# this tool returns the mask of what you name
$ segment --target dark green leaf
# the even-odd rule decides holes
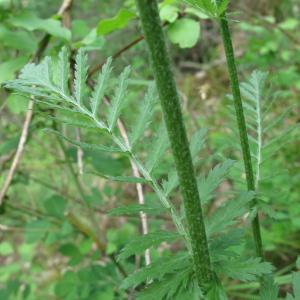
[[[190,48],[196,45],[197,41],[199,40],[200,34],[200,24],[192,19],[184,18],[182,18],[171,24],[168,28],[168,36],[172,43],[177,44],[182,48]]]
[[[146,235],[143,235],[129,242],[122,250],[119,256],[119,259],[125,259],[132,255],[141,253],[147,249],[153,247],[155,247],[159,245],[163,242],[171,242],[175,240],[180,238],[180,234],[172,232],[156,231],[158,232],[153,232]]]
[[[98,35],[106,35],[116,30],[118,30],[126,27],[130,21],[136,17],[136,15],[132,12],[126,9],[122,8],[120,10],[115,17],[108,19],[102,20],[98,23],[97,30]]]

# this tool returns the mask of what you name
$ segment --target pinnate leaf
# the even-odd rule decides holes
[[[75,88],[75,98],[77,102],[82,106],[83,102],[86,91],[87,88],[85,83],[87,78],[88,65],[87,60],[87,56],[83,49],[79,49],[79,50],[76,56],[75,73],[75,78],[74,82]]]
[[[226,177],[226,176],[231,168],[234,164],[234,160],[227,160],[223,163],[218,165],[210,171],[206,177],[202,176],[198,179],[198,187],[202,203],[207,204],[212,198],[215,190]]]
[[[175,240],[180,238],[180,235],[178,233],[161,231],[156,231],[158,232],[153,232],[146,235],[143,235],[131,241],[124,247],[119,256],[119,259],[125,259],[132,255],[141,253],[147,249],[153,247],[160,245],[163,242],[171,242]]]
[[[109,126],[109,130],[112,131],[115,126],[115,125],[123,107],[123,106],[126,96],[127,89],[129,81],[130,67],[126,67],[122,73],[119,78],[119,85],[116,91],[115,95],[112,100],[112,102],[109,108],[108,121]]]
[[[250,258],[246,260],[238,259],[228,259],[223,261],[219,263],[216,269],[219,273],[223,273],[229,277],[236,280],[245,281],[253,281],[257,278],[263,275],[268,275],[273,271],[273,267],[270,263],[266,262],[261,262],[261,258]]]
[[[105,91],[106,86],[107,87],[110,76],[112,70],[111,66],[112,62],[112,58],[110,57],[103,66],[102,70],[99,74],[98,80],[91,99],[90,99],[93,115],[96,116],[97,114],[97,109],[99,109],[99,107],[103,99]]]
[[[132,147],[134,146],[139,139],[144,133],[144,132],[148,126],[152,118],[153,114],[154,107],[156,99],[155,90],[155,85],[151,84],[144,99],[143,100],[139,110],[139,114],[135,122],[132,127],[132,130],[129,136],[130,142]]]
[[[249,205],[250,201],[254,198],[255,193],[250,191],[251,192],[245,192],[240,195],[238,199],[233,199],[226,202],[224,206],[220,207],[208,220],[207,225],[207,229],[208,235],[212,235],[219,232],[226,230],[230,226],[234,225],[236,223],[236,219],[244,214],[249,211]]]
[[[186,253],[179,253],[172,256],[160,258],[150,265],[138,270],[125,279],[122,284],[122,288],[127,289],[130,287],[134,287],[144,282],[148,279],[152,280],[156,279],[160,280],[167,274],[173,273],[186,268],[190,266],[191,264],[190,256]]]

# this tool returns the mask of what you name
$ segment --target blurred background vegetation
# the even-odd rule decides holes
[[[141,262],[129,261],[118,269],[112,261],[125,242],[133,238],[140,231],[139,218],[115,218],[105,215],[110,209],[121,204],[136,203],[136,190],[133,184],[120,185],[86,174],[81,175],[77,149],[44,132],[43,128],[53,126],[51,119],[45,121],[39,114],[39,109],[35,108],[24,153],[5,198],[5,205],[1,207],[0,236],[0,299],[44,299],[91,299],[96,300],[127,299],[125,293],[117,288],[122,278],[122,268],[132,270]],[[47,34],[51,36],[42,55],[56,56],[62,46],[67,45],[75,50],[82,46],[87,50],[92,68],[102,63],[110,56],[115,56],[114,67],[116,72],[130,63],[133,70],[127,111],[137,110],[137,103],[152,77],[144,42],[140,41],[131,47],[131,43],[141,36],[133,0],[98,1],[94,0],[74,1],[61,20],[58,11],[62,4],[60,0],[0,0],[0,82],[14,78],[20,69],[36,54]],[[226,96],[230,91],[223,50],[216,24],[202,15],[172,1],[165,0],[161,5],[161,14],[167,35],[188,129],[190,134],[200,127],[208,128],[208,140],[206,149],[202,156],[201,170],[209,170],[223,156],[238,159],[238,154],[232,150]],[[247,0],[231,2],[229,17],[234,34],[234,41],[241,79],[247,79],[254,69],[269,71],[273,91],[281,91],[270,113],[277,117],[286,107],[292,107],[283,119],[283,128],[299,123],[300,66],[300,4],[298,0]],[[264,166],[272,176],[260,187],[271,209],[262,215],[263,239],[268,258],[277,268],[276,276],[282,276],[281,294],[290,289],[290,277],[284,275],[295,269],[295,262],[300,249],[300,183],[299,136],[290,141]],[[28,105],[28,100],[0,89],[0,188],[4,183],[17,147]],[[130,164],[126,159],[112,156],[100,156],[92,151],[83,151],[83,166],[112,176],[130,172]],[[92,235],[84,227],[89,218],[86,203],[93,209],[104,244],[101,254]],[[241,292],[234,282],[229,282],[228,287],[232,294],[232,299],[252,299],[253,287],[247,285]],[[161,216],[149,220],[150,230],[161,227],[170,228],[170,220]],[[152,256],[166,255],[177,250],[164,245],[152,252]],[[222,202],[222,196],[232,184],[230,179],[220,186],[220,192],[214,203]],[[164,177],[171,160],[166,156],[156,172]],[[95,143],[99,142],[100,136],[82,129],[81,136]],[[146,201],[155,201],[155,195],[145,187]],[[75,131],[63,126],[69,136],[76,135]],[[271,134],[276,137],[276,130]]]

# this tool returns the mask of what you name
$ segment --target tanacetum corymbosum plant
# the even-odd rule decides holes
[[[145,158],[137,152],[138,141],[145,138],[145,132],[152,118],[157,96],[154,86],[150,86],[140,106],[139,112],[129,129],[129,146],[120,136],[116,123],[126,104],[130,67],[126,68],[119,77],[117,86],[113,85],[111,59],[103,66],[94,89],[90,94],[85,82],[87,71],[87,58],[84,52],[80,49],[76,57],[75,77],[72,89],[68,88],[69,73],[68,52],[64,47],[59,55],[57,67],[48,56],[39,64],[30,64],[24,67],[18,79],[4,83],[5,87],[28,97],[32,97],[39,107],[52,109],[50,116],[45,108],[46,118],[54,118],[57,122],[90,130],[95,130],[109,139],[106,145],[96,145],[83,141],[79,142],[57,131],[46,129],[45,134],[54,134],[83,150],[92,149],[96,152],[130,157],[136,163],[143,178],[137,178],[124,175],[114,176],[93,172],[97,175],[112,181],[148,184],[155,192],[161,205],[150,203],[121,206],[110,211],[112,216],[133,215],[143,211],[148,214],[169,213],[178,231],[156,231],[139,237],[129,242],[120,253],[119,259],[126,260],[134,255],[143,253],[146,249],[159,246],[163,242],[171,243],[176,240],[181,240],[185,248],[174,255],[159,258],[150,265],[142,268],[127,277],[122,284],[122,289],[137,288],[137,299],[184,299],[201,298],[206,293],[205,299],[227,299],[218,277],[224,276],[243,281],[251,281],[264,274],[269,274],[272,269],[270,264],[263,262],[258,258],[245,258],[233,249],[242,242],[243,232],[235,228],[239,219],[248,211],[248,207],[254,196],[252,192],[242,193],[233,199],[228,199],[225,204],[203,220],[206,227],[207,243],[210,257],[212,277],[205,286],[200,286],[196,273],[204,271],[195,268],[193,261],[192,241],[187,229],[187,215],[182,215],[171,201],[172,194],[181,183],[174,169],[170,170],[169,175],[162,181],[155,177],[154,171],[168,147],[166,129],[161,124],[155,139]],[[226,178],[228,172],[235,162],[231,160],[225,160],[215,167],[206,175],[200,175],[196,181],[202,201],[202,208],[205,213],[213,198],[218,185]],[[202,129],[193,135],[189,149],[192,161],[196,163],[198,155],[204,144],[206,131]],[[109,107],[105,108],[103,98],[113,89],[114,90]]]

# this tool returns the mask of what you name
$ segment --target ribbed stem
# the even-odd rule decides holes
[[[171,65],[161,24],[158,11],[157,0],[136,0],[139,12],[146,43],[149,49],[152,66],[164,117],[179,179],[181,191],[183,199],[188,230],[191,239],[192,251],[192,255],[194,260],[195,272],[199,286],[205,290],[206,286],[212,281],[212,275],[210,259],[207,240],[198,189],[190,152],[186,131],[184,124],[177,90],[173,74],[171,69]]]
[[[255,185],[254,174],[252,165],[250,149],[245,118],[242,102],[240,88],[233,47],[231,35],[226,15],[225,12],[221,17],[220,22],[221,32],[226,56],[228,69],[233,97],[240,138],[241,147],[242,147],[243,158],[246,176],[248,191],[255,191]],[[252,222],[252,228],[256,251],[256,255],[263,258],[263,252],[259,218],[258,213]],[[252,208],[257,204],[256,198],[252,202]]]

